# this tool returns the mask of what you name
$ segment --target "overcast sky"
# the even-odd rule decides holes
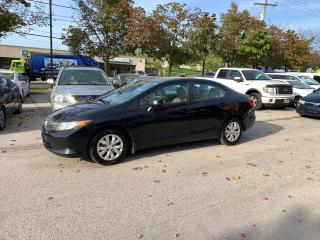
[[[320,0],[276,0],[279,6],[274,8],[269,7],[267,10],[267,15],[266,20],[267,24],[275,24],[287,28],[291,28],[297,30],[306,30],[310,29],[314,31],[320,31]],[[189,8],[193,8],[197,7],[210,12],[211,13],[216,13],[218,17],[221,12],[226,12],[230,5],[231,1],[227,0],[193,0],[183,1],[175,0],[179,2],[188,4]],[[49,48],[49,40],[46,38],[31,36],[24,37],[13,34],[4,39],[1,40],[0,43],[5,44],[35,47]],[[71,19],[74,13],[74,10],[57,7],[53,7],[54,14],[60,16],[54,16],[53,29],[54,36],[59,37],[63,31],[64,28],[66,28],[73,23]],[[262,7],[254,5],[252,0],[234,0],[239,6],[239,10],[248,9],[253,15],[258,17]],[[151,12],[157,4],[161,4],[171,2],[168,0],[136,0],[134,4],[145,8],[147,12]],[[49,35],[49,31],[48,26],[44,28],[35,28],[31,33],[43,35]],[[72,0],[53,0],[52,3],[76,7]],[[56,39],[54,41],[54,48],[61,49],[67,49],[62,44],[60,40]],[[43,7],[47,10],[47,4]],[[258,1],[264,2],[264,0],[255,0]]]

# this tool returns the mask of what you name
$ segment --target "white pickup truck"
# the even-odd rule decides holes
[[[225,85],[230,88],[241,93],[246,94],[252,97],[255,103],[256,109],[260,109],[264,106],[284,107],[292,105],[294,98],[293,89],[291,85],[280,81],[273,80],[263,72],[259,70],[254,69],[242,68],[220,68],[216,73],[216,74],[213,80]]]

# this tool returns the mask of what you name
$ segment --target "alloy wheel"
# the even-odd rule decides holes
[[[124,148],[123,143],[123,141],[120,136],[119,136],[115,134],[107,134],[98,141],[97,146],[97,152],[100,158],[106,161],[112,161],[118,158],[122,153]]]
[[[228,141],[232,142],[236,142],[240,136],[241,132],[241,126],[236,122],[230,122],[227,126],[225,132],[225,137],[226,137]]]

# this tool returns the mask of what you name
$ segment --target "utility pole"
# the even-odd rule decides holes
[[[51,76],[53,79],[53,45],[52,38],[53,40],[52,31],[52,0],[49,0],[49,10],[50,26],[50,68]]]
[[[275,7],[279,5],[276,3],[269,3],[268,0],[264,0],[266,1],[263,3],[255,2],[254,5],[258,5],[263,6],[263,10],[264,11],[260,12],[260,19],[261,21],[265,21],[266,15],[267,6],[268,7]]]

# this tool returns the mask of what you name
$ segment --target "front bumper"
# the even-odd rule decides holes
[[[313,105],[313,106],[310,104],[302,104],[298,103],[296,108],[296,112],[301,115],[304,116],[316,117],[320,117],[320,105]]]
[[[82,132],[82,129],[77,131],[72,130],[52,132],[48,131],[43,127],[41,132],[43,144],[46,149],[53,153],[61,156],[70,157],[78,157],[87,155],[88,137],[89,136],[85,137],[86,132]]]
[[[271,106],[279,107],[292,105],[294,100],[294,98],[293,96],[287,97],[282,96],[280,97],[273,96],[271,97],[262,97],[262,102],[264,105]]]

